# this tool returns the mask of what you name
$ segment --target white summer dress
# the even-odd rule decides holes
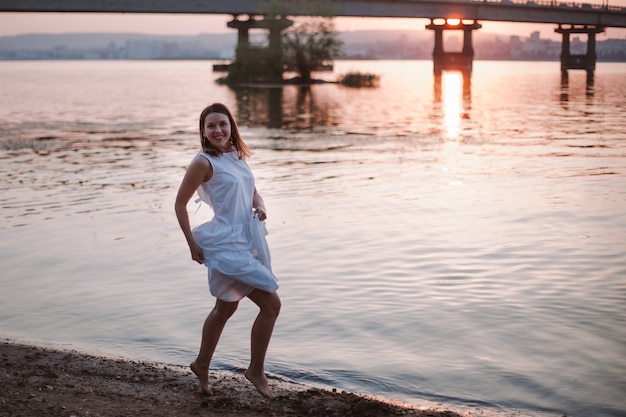
[[[255,289],[271,292],[278,290],[277,280],[272,272],[269,250],[265,237],[267,233],[264,222],[260,221],[253,211],[254,177],[246,161],[238,159],[238,151],[216,157],[201,151],[196,157],[205,157],[213,166],[213,175],[210,180],[201,184],[197,190],[199,199],[212,207],[214,216],[211,220],[194,228],[193,233],[195,240],[204,251],[204,263],[208,269],[208,281],[211,294],[221,300],[231,302],[240,300]]]

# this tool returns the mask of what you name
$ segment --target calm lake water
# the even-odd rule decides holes
[[[0,210],[0,313],[0,337],[186,366],[195,357],[203,319],[214,302],[207,289],[205,268],[192,262],[173,212],[173,199],[187,164],[198,150],[197,119],[204,105],[218,100],[233,108],[245,138],[255,152],[250,162],[267,205],[273,267],[279,278],[283,308],[268,355],[267,371],[274,377],[361,393],[416,405],[449,407],[478,415],[583,417],[626,416],[626,64],[599,63],[593,83],[587,83],[585,73],[572,71],[564,83],[557,62],[476,62],[471,78],[452,71],[434,78],[430,61],[343,61],[322,77],[331,80],[352,69],[381,75],[378,89],[352,89],[333,84],[278,89],[250,88],[237,91],[216,84],[211,62],[0,62]],[[247,366],[250,325],[256,313],[252,303],[244,301],[226,329],[215,356],[214,368],[233,372]],[[189,204],[193,224],[208,220],[210,209]]]

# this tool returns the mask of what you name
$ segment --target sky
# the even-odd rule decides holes
[[[0,13],[0,36],[9,36],[25,34],[45,34],[98,32],[103,33],[117,32],[172,35],[196,35],[202,33],[226,33],[234,31],[226,27],[226,22],[233,18],[229,15],[156,14],[99,14],[77,13]],[[339,32],[376,29],[383,30],[399,29],[425,30],[424,27],[429,21],[425,19],[383,18],[344,18],[335,18],[335,27]],[[482,21],[482,32],[509,35],[529,36],[531,32],[539,31],[542,39],[560,39],[560,35],[554,34],[555,24],[531,24]],[[598,40],[610,38],[626,38],[626,29],[608,28],[604,34],[598,35]],[[626,7],[626,0],[608,0],[611,5]],[[593,4],[603,4],[606,0],[585,0]]]

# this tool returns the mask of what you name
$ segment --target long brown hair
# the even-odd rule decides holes
[[[201,144],[203,151],[214,156],[221,156],[222,152],[211,145],[210,141],[204,135],[204,126],[206,117],[211,113],[220,113],[225,115],[228,117],[231,127],[231,142],[238,152],[239,159],[245,159],[250,156],[252,152],[243,140],[240,133],[235,120],[230,111],[224,104],[218,103],[213,103],[205,108],[201,113],[199,121],[199,128]]]

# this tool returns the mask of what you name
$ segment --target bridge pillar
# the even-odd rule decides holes
[[[281,34],[284,30],[293,25],[293,21],[283,16],[277,16],[273,18],[265,18],[257,22],[258,23],[257,27],[269,30],[269,51],[272,59],[275,59],[282,64],[282,39]]]
[[[293,21],[281,16],[256,20],[253,16],[249,16],[248,20],[238,20],[238,16],[234,15],[232,21],[228,22],[227,26],[238,30],[238,43],[236,49],[235,61],[228,68],[229,74],[228,78],[235,83],[258,81],[277,83],[282,82],[282,61],[281,32],[293,24]],[[249,43],[249,30],[254,28],[269,30],[268,48],[253,47]]]
[[[572,25],[568,28],[564,28],[559,23],[559,27],[554,32],[562,34],[562,47],[560,59],[561,63],[561,71],[565,72],[570,69],[581,69],[587,71],[588,76],[592,76],[595,69],[597,56],[596,53],[596,34],[604,32],[604,27],[600,26],[588,26],[590,25],[576,26]],[[570,34],[588,34],[587,49],[586,54],[571,54],[570,47]]]
[[[236,60],[241,58],[240,54],[244,53],[244,51],[250,47],[249,38],[249,30],[253,28],[257,27],[257,21],[250,15],[247,21],[238,20],[237,16],[233,16],[233,20],[228,22],[227,21],[227,26],[238,30],[238,41],[236,49]]]
[[[434,72],[439,74],[442,70],[453,69],[464,71],[472,71],[474,52],[472,44],[472,31],[479,29],[483,26],[475,21],[471,24],[467,24],[460,21],[456,24],[450,23],[450,20],[446,20],[445,24],[435,24],[433,18],[426,28],[435,31],[435,43],[433,53]],[[461,52],[446,52],[444,48],[443,33],[446,30],[462,30],[464,38],[463,41],[463,48]]]

